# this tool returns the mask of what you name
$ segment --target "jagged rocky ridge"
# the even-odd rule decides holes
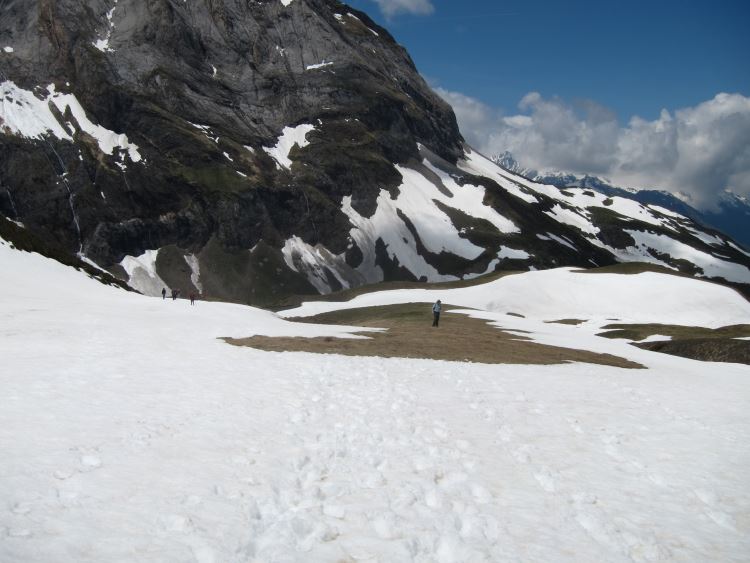
[[[163,286],[202,291],[207,296],[266,305],[292,294],[323,292],[384,280],[450,280],[502,269],[605,265],[620,261],[645,260],[739,285],[750,283],[750,256],[728,238],[667,210],[583,189],[563,190],[513,175],[464,145],[451,109],[427,86],[402,48],[367,16],[333,0],[200,1],[64,0],[11,0],[3,4],[0,32],[0,213],[43,238],[119,276],[141,291],[157,294]]]

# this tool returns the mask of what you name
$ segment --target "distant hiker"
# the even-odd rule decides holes
[[[191,292],[189,295],[190,300],[190,304],[193,305],[195,304],[195,300],[196,296],[194,292]]]
[[[434,327],[438,327],[439,325],[439,321],[441,310],[441,301],[438,299],[434,304],[432,308],[434,318],[432,326]]]
[[[162,293],[161,291],[163,299],[163,301],[166,297],[166,288],[162,288]]]
[[[177,299],[178,291],[179,290],[173,289],[172,288],[171,293],[172,300],[176,300]]]

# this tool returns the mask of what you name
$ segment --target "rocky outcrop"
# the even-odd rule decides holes
[[[340,209],[342,197],[351,196],[353,205],[364,213],[372,209],[380,188],[397,185],[392,163],[405,162],[417,154],[417,142],[454,161],[461,149],[461,139],[451,109],[425,85],[405,51],[382,29],[362,14],[333,1],[311,0],[248,2],[243,0],[138,2],[134,1],[20,0],[5,3],[0,47],[9,47],[0,58],[5,101],[0,148],[6,157],[0,163],[0,212],[108,267],[148,250],[173,245],[196,253],[213,241],[224,251],[245,253],[261,241],[278,250],[291,236],[300,236],[313,245],[320,243],[336,252],[347,248],[347,221]],[[308,152],[289,168],[279,165],[264,149],[274,147],[286,127],[313,124]],[[48,106],[61,131],[24,129],[15,110],[31,93]],[[122,135],[138,150],[135,160],[119,144],[107,151],[100,137]],[[93,130],[80,123],[74,103],[98,129]],[[50,84],[58,96],[73,99],[68,105],[51,100]],[[31,118],[40,108],[32,107],[20,119]]]

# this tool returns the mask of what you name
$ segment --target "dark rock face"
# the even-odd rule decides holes
[[[535,185],[496,167],[464,146],[451,109],[424,83],[406,52],[366,15],[329,0],[169,0],[7,0],[0,5],[0,213],[43,241],[95,261],[143,291],[157,292],[165,285],[208,296],[269,306],[291,294],[324,292],[385,279],[427,280],[454,279],[495,270],[604,265],[635,256],[633,228],[690,242],[689,226],[665,216],[644,222],[599,207],[592,211],[575,203],[582,196]],[[700,275],[703,271],[678,257],[671,259],[657,243],[649,257]],[[750,258],[725,242],[721,254],[748,266]]]

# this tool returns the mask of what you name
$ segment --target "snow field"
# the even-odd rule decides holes
[[[4,361],[0,374],[0,561],[439,561],[678,561],[741,560],[750,550],[749,421],[750,375],[747,366],[707,364],[647,352],[606,340],[607,351],[632,349],[632,358],[650,366],[649,370],[623,370],[593,365],[521,366],[266,352],[226,345],[215,337],[257,334],[347,336],[348,328],[289,323],[271,313],[237,305],[163,301],[104,287],[59,264],[0,245],[0,356]],[[586,326],[545,325],[532,317],[515,321],[546,331],[540,338],[589,341]],[[703,305],[723,317],[729,309],[716,308],[726,296],[710,294]],[[478,302],[507,288],[476,286]],[[545,281],[559,290],[567,271],[554,271]],[[511,318],[497,312],[474,312],[504,323]],[[688,290],[678,284],[671,291],[691,295]],[[521,283],[542,283],[523,274]],[[401,297],[379,293],[393,303]]]
[[[333,310],[400,303],[421,302],[430,303],[439,298],[443,303],[476,309],[486,314],[497,315],[506,322],[512,322],[512,318],[506,318],[506,312],[522,314],[538,326],[540,321],[574,318],[590,321],[596,327],[613,322],[630,323],[659,323],[717,327],[750,322],[750,304],[735,291],[726,287],[693,279],[649,272],[631,275],[583,273],[570,268],[561,268],[553,270],[534,271],[511,275],[477,286],[455,289],[419,289],[386,291],[364,294],[344,303],[328,302],[308,302],[297,308],[280,312],[284,317],[309,316]]]

